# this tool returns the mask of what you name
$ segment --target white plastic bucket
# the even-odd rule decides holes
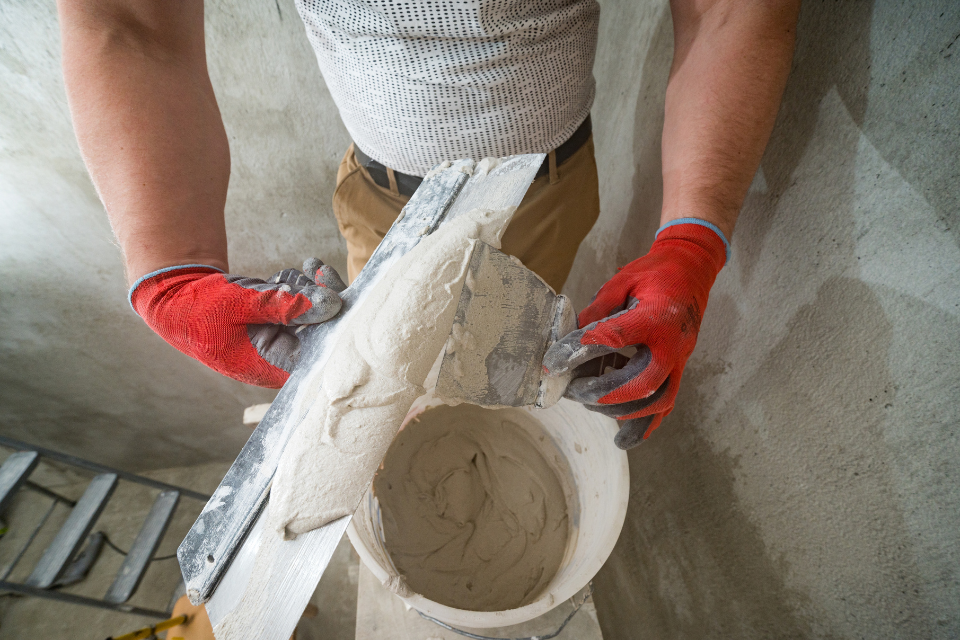
[[[562,483],[570,490],[571,530],[564,558],[557,573],[540,596],[533,602],[519,608],[503,611],[471,611],[445,606],[417,594],[402,599],[410,606],[427,615],[451,625],[478,628],[500,627],[518,624],[534,619],[577,594],[594,576],[611,553],[618,538],[625,518],[629,491],[629,473],[626,453],[613,445],[613,437],[617,429],[616,421],[585,409],[582,405],[562,398],[555,406],[542,410],[524,409],[543,425],[557,449],[566,459],[571,477]],[[384,584],[395,582],[398,574],[383,543],[384,538],[379,504],[370,486],[347,530],[351,542],[366,566]],[[429,393],[416,401],[403,424],[428,408],[443,404]]]

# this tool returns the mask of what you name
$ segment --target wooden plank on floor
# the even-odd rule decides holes
[[[357,606],[356,640],[463,640],[464,636],[454,633],[420,617],[414,610],[408,610],[402,600],[383,587],[372,573],[361,562]],[[551,633],[558,628],[571,609],[569,604],[565,603],[537,619],[524,624],[507,627],[481,630],[468,629],[471,633],[502,638],[518,638]],[[555,640],[603,640],[592,599],[588,599]]]

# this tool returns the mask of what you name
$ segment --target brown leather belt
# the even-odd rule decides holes
[[[557,167],[561,165],[582,147],[588,140],[592,132],[592,125],[590,115],[586,119],[568,140],[555,149]],[[389,189],[390,183],[386,167],[363,152],[355,143],[354,152],[359,163],[366,169],[373,180],[378,186]],[[412,196],[422,182],[423,178],[394,171],[397,187],[400,194],[406,196]],[[543,162],[535,176],[539,177],[549,174],[549,155]]]

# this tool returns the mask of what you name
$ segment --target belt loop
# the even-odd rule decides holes
[[[396,176],[394,171],[391,167],[386,167],[386,170],[389,183],[389,187],[392,194],[396,196],[400,195],[397,182]]]
[[[553,185],[559,183],[559,175],[557,165],[556,152],[555,150],[551,150],[548,155],[549,178],[549,184]]]

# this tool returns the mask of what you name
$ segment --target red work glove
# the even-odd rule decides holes
[[[220,373],[245,383],[274,388],[282,387],[299,357],[299,340],[295,333],[295,326],[322,322],[336,315],[341,307],[340,294],[346,287],[335,270],[315,258],[304,262],[304,273],[293,269],[281,271],[267,280],[224,274],[217,268],[201,265],[177,266],[147,274],[136,282],[129,293],[131,306],[157,334],[174,347]]]
[[[574,378],[564,395],[584,404],[588,408],[620,420],[620,429],[615,438],[618,448],[629,449],[648,437],[673,408],[684,367],[694,348],[711,286],[726,261],[728,243],[718,228],[701,220],[687,218],[671,222],[661,228],[648,254],[630,263],[601,288],[592,303],[578,315],[578,328],[553,345],[544,356],[544,367],[554,375],[574,370]],[[629,359],[616,352],[627,347],[636,347],[638,352]]]

